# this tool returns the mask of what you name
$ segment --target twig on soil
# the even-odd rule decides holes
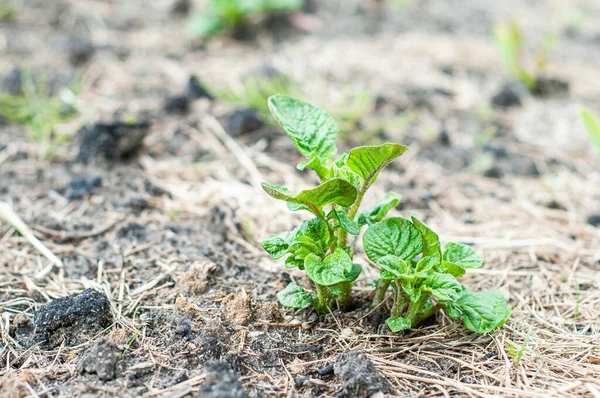
[[[0,202],[0,220],[3,220],[7,223],[15,228],[25,239],[48,259],[55,266],[60,268],[64,267],[62,261],[57,257],[40,241],[34,236],[33,232],[15,212],[14,212],[9,204],[4,202]]]
[[[114,220],[106,225],[86,232],[73,232],[57,231],[38,225],[33,225],[32,228],[45,235],[52,238],[57,241],[67,241],[72,240],[85,239],[99,235],[103,234],[111,229],[121,221],[123,220],[123,217],[119,217],[118,219]]]

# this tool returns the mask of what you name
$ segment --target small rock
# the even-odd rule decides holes
[[[199,392],[201,397],[206,398],[245,398],[249,396],[244,390],[237,376],[226,362],[220,361],[209,363],[206,367],[206,379],[200,386]]]
[[[329,364],[324,366],[317,369],[317,373],[321,376],[324,376],[335,373],[334,372],[334,367],[335,363],[333,362]]]
[[[93,337],[97,332],[111,325],[113,320],[109,301],[105,294],[89,288],[80,293],[56,299],[36,311],[34,320],[35,330],[35,341],[52,346],[59,346],[64,340],[68,343],[73,343]]]
[[[223,300],[221,307],[221,315],[223,322],[232,326],[243,326],[248,324],[252,318],[253,314],[250,296],[237,296],[232,293]]]
[[[101,177],[94,175],[88,176],[74,178],[70,180],[68,184],[68,188],[67,199],[72,200],[76,199],[80,199],[94,188],[101,186],[102,182]]]
[[[169,113],[180,114],[184,114],[188,112],[190,108],[190,100],[187,95],[175,95],[173,96],[169,96],[165,101],[164,110]]]
[[[521,106],[522,102],[521,99],[526,93],[526,89],[519,84],[514,82],[508,82],[503,84],[497,93],[493,95],[491,101],[493,106],[502,108],[506,108],[518,106]]]
[[[126,206],[134,210],[139,211],[146,209],[150,206],[148,200],[140,196],[133,196],[135,197],[130,197],[126,202]]]
[[[305,376],[301,376],[294,379],[294,384],[296,388],[301,388],[306,381],[309,380],[309,377]]]
[[[191,75],[188,81],[187,88],[187,95],[191,100],[195,100],[203,98],[206,98],[210,100],[214,99],[213,95],[211,94],[195,75]]]
[[[437,141],[439,145],[449,147],[447,146],[451,146],[451,142],[450,137],[446,129],[442,129],[437,138]]]
[[[177,334],[183,335],[186,339],[191,339],[192,337],[191,331],[192,331],[191,325],[192,319],[189,315],[185,315],[185,316],[181,318],[178,322],[175,331],[176,335]]]
[[[228,115],[225,122],[226,130],[230,135],[236,137],[260,129],[264,124],[255,110],[251,109],[238,109]]]
[[[336,357],[334,368],[335,374],[339,377],[346,396],[356,398],[362,397],[365,398],[381,391],[387,394],[394,394],[393,390],[389,382],[383,378],[375,367],[372,361],[367,358],[361,351],[345,351]]]
[[[499,179],[503,178],[504,174],[504,173],[501,168],[500,168],[496,166],[493,166],[484,171],[484,176],[490,178]]]
[[[121,352],[115,343],[106,339],[100,339],[89,349],[84,354],[78,364],[77,370],[81,374],[88,373],[93,374],[97,374],[98,378],[103,381],[109,381],[115,378],[117,363],[121,356]]]
[[[542,77],[537,77],[535,85],[531,91],[533,95],[544,97],[554,96],[567,94],[569,91],[569,82],[554,78]]]
[[[70,36],[67,43],[69,62],[74,66],[79,66],[84,64],[88,62],[96,51],[96,49],[92,42],[87,38],[83,36]]]
[[[123,160],[137,152],[142,145],[144,139],[148,132],[150,126],[149,122],[131,123],[115,122],[110,124],[100,123],[96,123],[84,127],[78,132],[81,137],[79,151],[75,161],[81,163],[88,163],[97,157],[102,156],[108,160]]]
[[[589,216],[587,220],[587,223],[595,227],[600,227],[600,214],[592,214],[594,215]]]
[[[176,0],[173,5],[171,9],[171,14],[180,16],[179,15],[183,16],[188,14],[191,8],[191,0]]]

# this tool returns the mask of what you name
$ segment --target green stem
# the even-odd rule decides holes
[[[349,305],[351,300],[351,296],[352,282],[343,282],[339,284],[339,286],[342,290],[342,294],[338,299],[338,306],[343,312],[347,309]]]
[[[402,289],[398,284],[398,289],[396,290],[396,294],[392,308],[391,313],[394,318],[402,317],[408,306],[410,301],[407,295],[400,289]]]
[[[372,303],[372,307],[375,307],[379,305],[384,299],[391,281],[387,280],[380,279],[378,282],[373,299]]]
[[[413,327],[415,327],[418,323],[417,321],[419,317],[418,316],[421,311],[423,307],[432,294],[423,292],[420,297],[416,302],[411,302],[411,303],[406,314],[406,318],[410,319]]]
[[[328,287],[317,283],[315,283],[315,286],[317,294],[318,302],[315,306],[315,309],[319,312],[326,313],[333,308],[334,298],[330,291]]]
[[[443,307],[439,304],[435,304],[437,305],[433,306],[426,311],[417,314],[417,315],[411,324],[412,324],[412,328],[417,326],[431,316]]]
[[[348,214],[348,218],[353,221],[357,214],[364,196],[366,192],[367,188],[367,184],[363,183],[360,190],[358,191],[356,200],[350,208]],[[348,233],[343,230],[339,237],[338,242],[339,247],[347,246]]]

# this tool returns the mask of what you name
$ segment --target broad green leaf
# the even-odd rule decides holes
[[[424,257],[420,259],[414,271],[418,273],[421,272],[425,273],[431,270],[437,265],[440,263],[440,259],[441,258],[437,257],[427,256],[429,257]]]
[[[411,217],[413,225],[422,233],[423,239],[423,256],[436,256],[441,258],[442,254],[441,246],[440,241],[438,236],[435,232],[419,219],[417,218],[415,214],[411,212]]]
[[[378,259],[376,264],[380,266],[381,270],[381,279],[388,280],[393,280],[397,278],[403,278],[410,277],[410,269],[408,265],[400,258],[393,255],[387,255]]]
[[[310,292],[306,292],[302,287],[292,282],[287,285],[285,289],[277,293],[278,300],[283,306],[293,308],[304,308],[310,305],[313,301],[313,296]]]
[[[448,262],[457,264],[465,268],[480,268],[483,266],[484,260],[483,256],[479,254],[470,246],[453,242],[449,242],[444,245],[443,260]]]
[[[295,235],[297,231],[295,229],[294,231],[286,232],[280,234],[274,235],[268,238],[261,241],[260,243],[264,250],[271,255],[274,259],[278,259],[282,257],[286,254],[289,247],[291,241]]]
[[[323,164],[321,160],[318,156],[315,156],[302,162],[297,165],[297,169],[301,171],[308,167],[314,170],[320,178],[322,182],[328,179],[331,178],[332,170],[327,167]],[[336,177],[335,175],[332,177]]]
[[[336,142],[339,130],[333,118],[325,111],[309,103],[289,97],[281,95],[273,95],[268,100],[269,108],[273,116],[292,139],[298,149],[302,155],[310,159],[316,156],[323,160],[331,159],[337,153]]]
[[[448,303],[444,303],[444,305],[446,309],[447,314],[452,318],[460,318],[462,315],[460,309],[455,303],[447,302]]]
[[[457,302],[462,312],[462,317],[465,327],[477,333],[486,333],[496,329],[502,325],[511,313],[511,311],[507,304],[503,295],[498,291],[493,291],[479,292],[475,293],[466,291]]]
[[[322,206],[334,203],[344,207],[348,207],[353,204],[356,199],[357,192],[355,187],[348,182],[338,178],[334,178],[329,180],[318,186],[312,189],[302,191],[297,195],[290,192],[287,188],[276,185],[264,183],[261,184],[266,193],[276,199],[282,200],[296,204],[303,205],[316,215],[320,215]],[[297,207],[297,209],[305,209],[305,207]]]
[[[440,271],[444,273],[449,274],[457,278],[461,277],[465,274],[466,270],[463,266],[455,263],[453,263],[446,261],[442,261],[440,265],[438,267]]]
[[[305,258],[304,266],[309,277],[314,282],[326,286],[331,286],[341,282],[346,282],[347,276],[352,270],[353,265],[350,257],[343,249],[337,248],[335,252],[323,259],[316,255],[311,254]]]
[[[363,182],[362,178],[356,173],[346,165],[338,166],[336,162],[330,170],[331,176],[336,178],[340,178],[349,182],[359,190]]]
[[[459,299],[463,293],[464,288],[452,275],[440,273],[431,273],[424,282],[422,288],[432,294],[441,301],[448,301],[453,302]]]
[[[365,233],[363,237],[363,244],[365,252],[371,261],[377,263],[380,258],[390,254],[399,257],[407,262],[411,261],[415,256],[422,252],[423,245],[423,241],[421,233],[409,220],[397,217],[393,217],[370,226]]]
[[[362,271],[362,267],[360,264],[354,263],[352,265],[352,269],[348,272],[346,274],[346,282],[354,282],[359,276]]]
[[[400,200],[400,196],[394,193],[390,193],[380,200],[372,207],[366,210],[360,211],[358,218],[358,226],[371,225],[378,222],[382,220],[390,210],[394,208],[399,204]]]
[[[354,221],[349,219],[347,215],[341,210],[337,209],[332,211],[338,220],[341,228],[350,234],[355,236],[360,234],[360,230],[358,224]]]
[[[364,189],[370,187],[376,180],[380,171],[395,159],[402,155],[409,147],[397,144],[388,143],[377,146],[365,146],[352,149],[345,164],[358,174],[364,181]]]
[[[406,330],[411,328],[411,323],[410,319],[405,318],[401,317],[396,318],[392,317],[388,317],[385,322],[389,327],[391,331],[395,333],[401,331]]]

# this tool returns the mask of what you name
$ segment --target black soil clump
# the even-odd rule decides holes
[[[74,345],[92,338],[99,332],[112,324],[113,318],[110,307],[110,303],[106,295],[93,289],[88,288],[81,293],[54,300],[37,311],[34,320],[35,330],[34,341],[54,348],[64,342],[70,345]]]
[[[77,369],[80,374],[88,373],[89,374],[96,374],[99,379],[103,381],[109,381],[115,379],[117,371],[117,366],[118,362],[121,357],[121,352],[116,344],[106,339],[100,339],[90,348],[84,353],[78,364]]]
[[[380,391],[386,394],[394,394],[393,389],[389,382],[383,377],[375,367],[372,361],[367,358],[363,352],[359,351],[345,351],[337,356],[334,367],[335,374],[340,380],[342,384],[344,395],[342,396],[355,398],[368,397]]]
[[[230,135],[235,137],[255,131],[264,126],[263,122],[256,111],[252,109],[237,109],[227,116],[225,123],[226,130]]]
[[[588,224],[593,226],[596,227],[600,227],[600,213],[598,214],[594,214],[588,217],[587,222]]]
[[[168,113],[177,114],[185,114],[189,112],[190,106],[190,98],[186,95],[173,95],[175,96],[170,96],[166,98],[164,106],[164,110]]]
[[[124,160],[136,153],[141,148],[144,139],[149,131],[150,123],[146,122],[132,123],[114,122],[109,124],[101,123],[96,123],[84,127],[80,130],[79,134],[81,138],[79,151],[76,158],[76,162],[81,163],[89,163],[99,157],[103,157],[107,160]]]
[[[95,175],[86,176],[78,177],[71,179],[68,184],[67,199],[71,200],[80,199],[82,198],[93,189],[102,185],[102,177]]]
[[[226,362],[220,361],[209,363],[206,367],[206,378],[200,387],[200,397],[207,398],[244,398],[249,397],[239,381],[237,376]]]
[[[568,94],[570,86],[569,82],[554,78],[542,77],[538,77],[534,86],[531,90],[532,94],[539,97],[543,97],[558,96]]]
[[[187,95],[191,100],[195,100],[203,98],[206,98],[210,100],[214,99],[213,95],[209,92],[207,88],[201,83],[197,76],[193,75],[188,79],[187,90]]]
[[[501,86],[497,93],[491,98],[491,102],[494,107],[503,108],[507,108],[521,106],[522,102],[521,98],[526,94],[526,89],[521,85],[515,82],[507,82]]]

